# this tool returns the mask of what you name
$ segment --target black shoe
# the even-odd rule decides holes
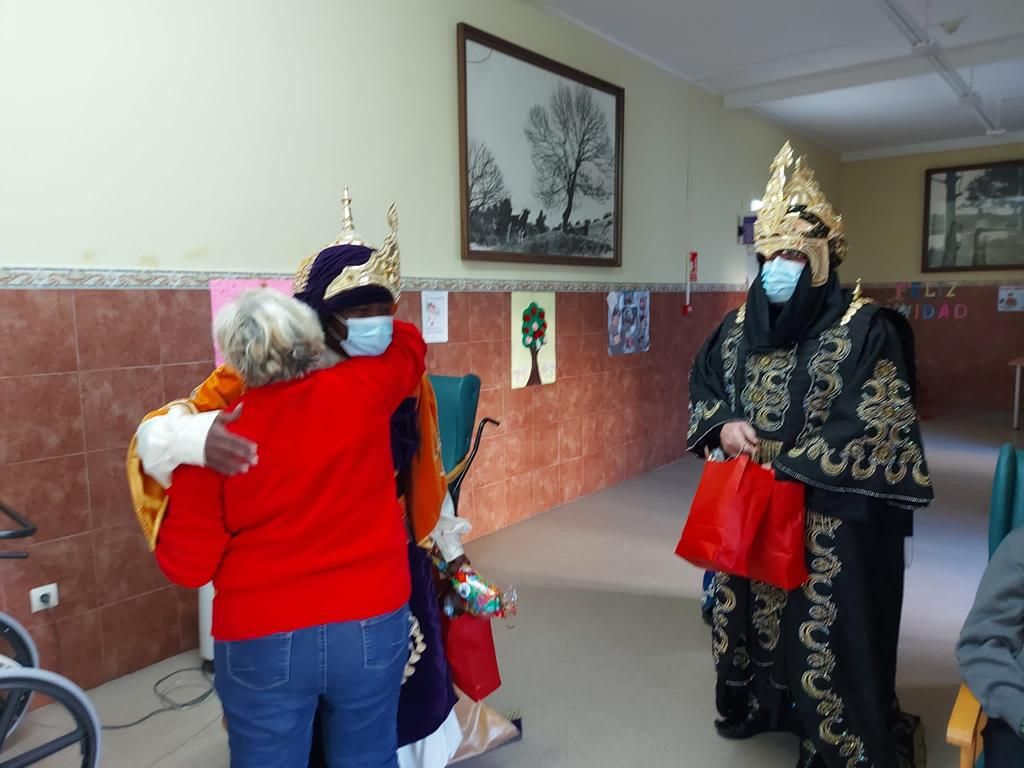
[[[901,768],[916,768],[927,764],[927,753],[923,723],[919,717],[900,711],[893,732],[894,745],[898,755]]]
[[[743,740],[752,738],[760,734],[772,730],[770,714],[766,710],[758,708],[751,711],[743,719],[731,718],[724,718],[716,720],[714,724],[717,732],[723,738],[733,740]]]
[[[821,757],[808,742],[801,742],[800,755],[796,768],[827,768],[826,764]]]

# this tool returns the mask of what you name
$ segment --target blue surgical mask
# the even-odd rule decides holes
[[[773,304],[781,304],[789,301],[795,291],[801,276],[806,266],[804,262],[777,257],[763,264],[761,272],[761,279],[764,290],[769,302]]]
[[[345,353],[350,357],[374,357],[383,354],[391,344],[393,336],[393,317],[389,315],[363,318],[348,318],[343,321],[347,328],[348,333],[346,340],[339,340],[340,345]]]

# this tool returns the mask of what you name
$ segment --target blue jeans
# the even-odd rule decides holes
[[[404,668],[408,658],[409,612],[404,606],[400,611],[366,620],[325,625],[238,642],[217,642],[215,652],[216,686],[227,720],[232,768],[307,768],[315,716],[319,705],[325,755],[329,768],[397,768],[397,711]]]

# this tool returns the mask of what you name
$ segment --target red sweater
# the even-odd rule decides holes
[[[397,498],[390,442],[390,417],[403,400],[412,394],[425,372],[425,344],[414,326],[395,321],[394,342],[379,358],[355,358],[300,379],[251,390],[242,397],[243,411],[231,430],[258,443],[259,463],[246,474],[227,478],[205,468],[182,466],[174,473],[169,508],[159,534],[155,555],[162,570],[175,584],[195,588],[213,580],[216,590],[212,632],[219,641],[241,640],[328,623],[365,619],[399,609],[410,598],[406,527]]]

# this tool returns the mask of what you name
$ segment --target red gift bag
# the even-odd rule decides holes
[[[444,622],[445,642],[445,651],[454,684],[474,701],[479,702],[497,690],[501,684],[490,619],[465,614]]]
[[[774,474],[743,455],[737,458],[722,462],[705,462],[703,473],[676,551],[677,555],[702,568],[749,578],[749,557],[771,496]]]
[[[805,555],[805,488],[802,483],[775,479],[772,486],[770,499],[759,529],[756,546],[750,552],[748,574],[750,578],[790,591],[800,587],[808,578]]]

